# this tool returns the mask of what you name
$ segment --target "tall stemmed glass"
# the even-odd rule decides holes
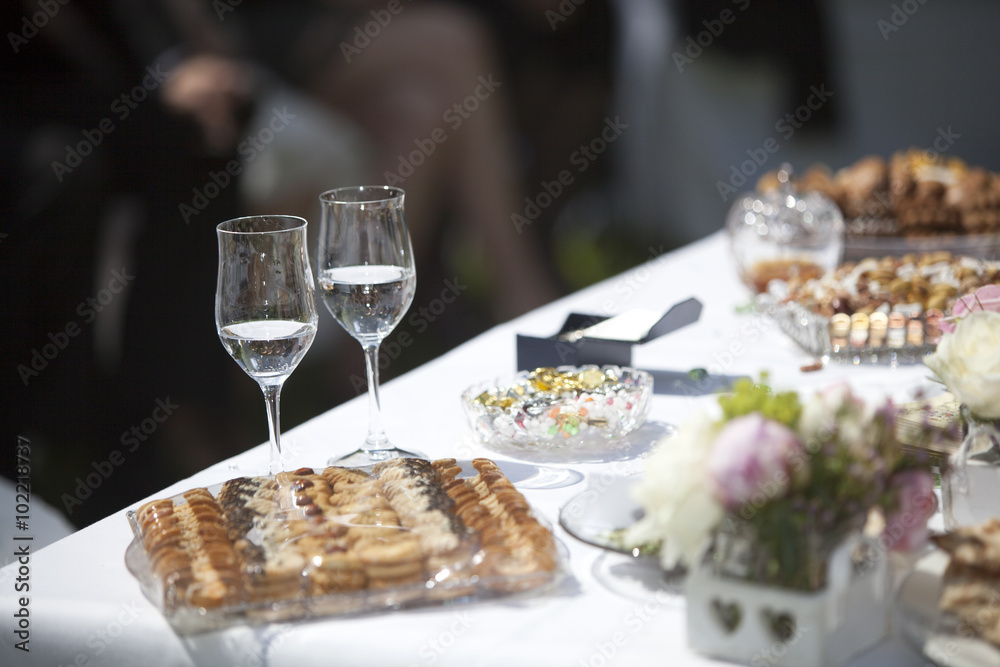
[[[365,354],[369,402],[369,423],[367,436],[360,449],[335,461],[339,465],[357,466],[398,457],[419,456],[393,446],[384,432],[380,405],[378,371],[378,353],[381,342],[398,324],[413,300],[416,280],[412,246],[404,210],[404,193],[401,189],[381,186],[359,186],[334,189],[320,194],[321,218],[317,272],[322,298],[335,320],[362,345]]]
[[[223,345],[242,369],[259,383],[266,401],[270,438],[269,475],[283,471],[279,416],[280,394],[283,384],[302,359],[315,337],[318,319],[314,299],[315,288],[306,248],[306,220],[291,216],[254,216],[229,220],[218,225],[219,267],[216,300],[216,326]]]

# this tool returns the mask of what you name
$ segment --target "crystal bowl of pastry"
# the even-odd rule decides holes
[[[599,453],[627,445],[627,436],[642,426],[649,410],[654,381],[649,373],[628,367],[591,365],[575,367],[542,368],[518,373],[514,378],[484,382],[470,387],[463,392],[461,399],[467,419],[479,442],[494,450],[508,453],[527,452],[547,452]]]
[[[796,190],[790,165],[783,165],[775,177],[776,186],[762,193],[746,193],[736,200],[727,214],[726,226],[735,267],[741,280],[756,293],[765,292],[771,280],[805,279],[818,277],[837,266],[841,259],[843,240],[843,217],[836,204],[820,192]]]

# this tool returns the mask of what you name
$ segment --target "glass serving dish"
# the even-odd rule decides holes
[[[837,266],[842,256],[844,223],[841,211],[831,199],[816,191],[797,191],[792,184],[791,166],[783,165],[777,174],[778,187],[764,194],[748,193],[738,197],[727,214],[726,227],[737,271],[742,281],[756,293],[765,292],[771,280],[818,277]]]
[[[239,625],[254,625],[321,617],[335,617],[511,596],[534,595],[553,589],[564,576],[566,553],[547,524],[535,517],[499,466],[485,458],[471,461],[398,459],[404,462],[420,462],[416,466],[306,469],[270,476],[238,479],[148,503],[126,514],[135,536],[124,554],[127,568],[136,577],[144,593],[178,634],[193,634]],[[507,509],[523,513],[516,527],[502,517]],[[430,469],[437,471],[425,477],[411,473],[414,468]],[[230,503],[232,488],[246,503]],[[493,526],[489,543],[482,539],[483,529]],[[460,499],[450,503],[437,489],[451,497],[458,492]]]
[[[921,323],[921,343],[907,342],[905,338],[899,344],[895,338],[890,345],[888,335],[880,342],[866,334],[864,340],[850,339],[850,328],[841,336],[833,319],[814,312],[795,301],[786,301],[778,288],[773,284],[769,292],[757,295],[755,303],[758,310],[772,317],[784,333],[812,356],[823,360],[856,365],[869,364],[897,365],[919,363],[936,349],[936,340],[926,328],[926,323]]]
[[[1000,262],[958,255],[942,249],[927,253],[865,258],[859,261],[846,262],[817,279],[802,281],[772,280],[766,292],[756,296],[757,309],[775,319],[780,329],[814,357],[853,364],[875,363],[884,364],[918,363],[935,350],[943,332],[943,328],[958,298],[965,298],[983,286],[1000,283]]]
[[[628,436],[643,425],[649,410],[653,387],[653,377],[647,372],[627,367],[590,365],[581,367],[566,366],[522,372],[510,379],[490,381],[471,386],[462,393],[461,400],[467,419],[479,442],[495,451],[566,452],[574,455],[599,454],[618,448],[628,448]]]
[[[897,234],[881,235],[864,234],[857,230],[872,221],[853,220],[845,223],[847,232],[845,236],[844,251],[844,261],[854,261],[870,257],[897,256],[930,252],[945,251],[960,255],[987,260],[1000,258],[1000,233],[956,234],[905,237]]]

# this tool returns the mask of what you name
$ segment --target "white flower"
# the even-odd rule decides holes
[[[806,446],[810,446],[809,439],[818,438],[820,442],[826,442],[830,433],[836,428],[836,420],[835,416],[850,395],[850,386],[846,383],[838,383],[821,392],[816,392],[803,403],[802,410],[799,421],[799,431],[807,441]]]
[[[935,372],[959,402],[965,404],[978,417],[988,419],[1000,419],[1000,313],[989,311],[977,311],[963,317],[958,323],[954,332],[943,336],[934,353],[925,358],[925,364]]]
[[[645,511],[644,517],[628,529],[624,539],[626,543],[634,546],[661,541],[660,557],[663,568],[672,569],[681,563],[695,564],[708,545],[712,533],[724,516],[724,508],[715,498],[707,476],[707,463],[718,428],[708,416],[701,415],[682,427],[677,435],[663,439],[648,459],[645,477],[634,487],[633,496]]]
[[[817,454],[824,444],[837,440],[847,443],[852,456],[862,461],[870,457],[878,435],[877,431],[870,428],[875,411],[873,406],[869,405],[854,395],[849,385],[845,382],[836,384],[821,392],[816,393],[804,402],[799,422],[799,431],[802,435],[806,450],[811,454]]]

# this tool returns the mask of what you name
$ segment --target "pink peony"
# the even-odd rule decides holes
[[[940,327],[943,333],[954,333],[957,323],[964,317],[973,312],[982,310],[1000,312],[1000,285],[985,285],[972,294],[968,294],[958,299],[952,310],[952,316],[941,320]]]
[[[934,491],[934,477],[928,470],[907,470],[893,476],[889,485],[898,492],[898,506],[891,516],[886,517],[885,537],[893,551],[910,552],[923,546],[928,542],[929,532],[927,522],[934,514],[937,508],[937,497]]]
[[[740,510],[741,514],[752,514],[770,500],[784,496],[791,483],[790,462],[802,455],[803,447],[795,433],[782,424],[755,413],[736,418],[726,424],[716,437],[707,467],[718,500],[729,510]]]

